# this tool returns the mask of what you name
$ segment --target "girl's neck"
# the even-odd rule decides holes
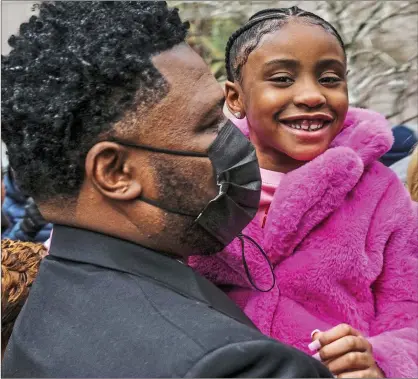
[[[285,173],[292,171],[304,165],[306,162],[296,160],[280,152],[274,151],[273,155],[265,152],[266,151],[261,151],[257,150],[257,155],[259,162],[260,167],[267,170]]]

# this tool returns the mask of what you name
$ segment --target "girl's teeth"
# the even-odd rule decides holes
[[[323,123],[324,122],[315,121],[310,123],[310,130],[316,130],[322,127]]]
[[[293,123],[287,124],[292,128],[300,130],[301,129],[307,131],[314,131],[320,129],[324,126],[325,122],[326,121],[318,120],[303,120],[299,121],[294,121]]]

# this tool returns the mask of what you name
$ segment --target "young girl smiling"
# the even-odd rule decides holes
[[[344,45],[337,31],[328,22],[313,14],[294,7],[288,9],[271,9],[259,12],[231,36],[226,49],[226,65],[229,79],[226,85],[226,101],[236,123],[256,147],[261,169],[263,185],[259,211],[255,219],[244,231],[265,250],[273,269],[274,276],[256,245],[249,240],[237,239],[216,256],[191,258],[190,265],[224,288],[263,333],[310,353],[320,360],[338,377],[417,377],[417,314],[418,310],[417,260],[418,250],[417,209],[403,186],[392,171],[377,161],[390,148],[393,139],[389,125],[383,116],[367,110],[349,108],[346,73],[347,69]]]

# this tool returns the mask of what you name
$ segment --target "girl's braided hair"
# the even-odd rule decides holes
[[[242,69],[247,61],[250,54],[258,45],[262,37],[279,29],[290,21],[292,17],[301,19],[312,24],[321,26],[327,31],[336,37],[345,54],[344,42],[336,29],[329,23],[314,13],[308,12],[295,6],[290,8],[278,8],[266,9],[258,12],[249,19],[247,23],[233,33],[229,39],[226,46],[225,63],[228,81],[241,80]]]

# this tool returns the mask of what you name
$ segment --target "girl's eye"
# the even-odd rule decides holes
[[[327,75],[329,76],[325,76],[319,79],[319,81],[321,84],[330,85],[339,83],[343,80],[341,78],[335,75]]]
[[[275,76],[277,77],[272,77],[270,80],[276,83],[283,85],[289,85],[293,83],[294,83],[294,81],[291,77],[287,76]]]

